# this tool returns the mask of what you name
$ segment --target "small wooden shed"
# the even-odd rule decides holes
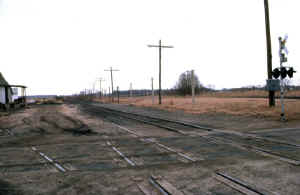
[[[20,85],[10,85],[5,79],[1,72],[0,73],[0,107],[3,108],[7,109],[12,108],[17,106],[15,105],[21,106],[26,105],[26,86]],[[13,92],[12,88],[21,88],[21,96],[16,99],[13,99]]]

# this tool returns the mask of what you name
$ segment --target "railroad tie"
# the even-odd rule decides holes
[[[152,175],[149,180],[152,185],[159,190],[162,194],[167,195],[185,195],[175,187],[172,184],[165,180],[158,177]]]

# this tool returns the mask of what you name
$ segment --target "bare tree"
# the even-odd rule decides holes
[[[183,95],[191,95],[192,83],[192,76],[191,71],[187,71],[183,73],[179,76],[179,79],[175,87],[176,90],[178,94]],[[195,73],[194,77],[195,87],[195,92],[196,94],[200,92],[201,90],[205,90],[205,89],[201,84],[197,75]]]

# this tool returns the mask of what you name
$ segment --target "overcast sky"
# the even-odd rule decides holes
[[[0,0],[0,70],[10,84],[23,84],[29,87],[28,94],[70,94],[77,93],[86,88],[92,88],[96,78],[100,77],[104,78],[103,87],[107,89],[110,84],[109,72],[103,70],[112,67],[121,71],[114,73],[114,86],[119,86],[121,90],[128,90],[132,81],[134,89],[151,88],[151,77],[154,77],[155,88],[158,88],[158,50],[154,48],[148,48],[146,44],[157,44],[160,38],[163,44],[175,46],[173,49],[164,49],[162,53],[162,88],[172,88],[183,71],[194,69],[203,85],[214,85],[216,89],[265,84],[267,75],[264,6],[263,0],[151,0],[29,0]],[[270,0],[270,12],[273,58],[273,68],[279,66],[278,49],[278,36],[290,35],[286,46],[290,52],[288,59],[290,65],[294,66],[296,70],[300,70],[300,30],[299,25],[300,11],[300,2],[296,0]],[[300,84],[300,75],[298,72],[293,80],[294,84]]]

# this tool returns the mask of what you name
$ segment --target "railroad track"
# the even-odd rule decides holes
[[[152,117],[140,116],[136,114],[131,115],[128,113],[120,111],[122,112],[119,115],[119,111],[113,111],[105,109],[103,110],[97,109],[96,113],[97,112],[102,112],[117,116],[134,120],[175,132],[185,136],[190,136],[184,131],[191,131],[195,129],[201,129],[207,131],[214,131],[219,132],[218,130],[212,129],[203,129],[199,126],[196,126],[185,122],[173,121],[162,119]],[[272,194],[263,192],[259,189],[257,189],[250,185],[237,179],[223,173],[217,172],[213,174],[215,178],[223,183],[244,194],[249,195],[255,195]],[[148,144],[152,144],[163,149],[168,151],[173,154],[175,154],[189,162],[194,162],[198,161],[184,153],[178,151],[159,142],[154,139],[148,138],[141,136],[134,131],[122,126],[112,123],[117,126],[121,129],[127,132],[138,139],[145,144],[145,148]],[[149,177],[149,182],[159,191],[163,194],[171,194],[178,195],[183,193],[178,190],[173,186],[165,180],[158,178],[154,176]],[[48,156],[44,152],[39,151],[38,146],[30,148],[39,155],[47,161],[37,165],[41,165],[48,164],[55,167],[59,171],[63,173],[70,171],[67,167]],[[118,148],[118,146],[107,140],[107,146],[111,148],[115,152],[126,162],[132,167],[143,167],[147,168],[156,165],[151,165],[149,166],[145,165],[139,166],[134,160],[129,159],[135,155],[127,155],[122,152],[122,149]],[[205,138],[211,141],[228,144],[230,142],[233,146],[240,147],[240,145],[238,145],[233,141],[226,138],[222,139],[216,139],[212,133],[211,135],[207,136],[199,136]],[[258,153],[260,152],[267,153],[271,154],[272,153],[256,147],[255,149]],[[140,188],[142,192],[146,195],[148,195],[147,191],[143,191],[143,188]],[[243,149],[247,150],[247,145],[245,145]],[[172,163],[185,163],[179,162],[171,162]],[[85,171],[83,170],[74,170],[77,171]],[[184,127],[184,130],[180,129]],[[283,160],[287,162],[287,160]],[[156,166],[160,166],[160,164]],[[97,141],[93,142],[96,143]]]
[[[212,177],[216,180],[220,182],[224,185],[229,187],[235,191],[242,193],[240,194],[249,195],[275,195],[275,193],[260,187],[258,188],[245,182],[221,172],[213,172]],[[141,192],[146,195],[151,195],[155,194],[156,195],[160,194],[167,195],[183,195],[184,193],[179,190],[165,179],[160,176],[157,176],[151,175],[148,180],[149,184],[146,182],[142,180],[137,183],[137,185]],[[150,184],[154,189],[153,189],[148,185]],[[202,191],[201,194],[203,194]]]
[[[157,146],[166,150],[175,154],[176,154],[182,158],[186,159],[188,161],[192,162],[196,162],[197,160],[191,157],[190,156],[178,151],[176,151],[176,149],[171,148],[152,139],[143,138],[137,134],[133,131],[128,129],[128,128],[123,127],[114,123],[112,123],[121,129],[131,134],[135,137],[139,138],[140,141],[147,143],[151,143]],[[197,159],[200,160],[204,160],[202,159]]]
[[[247,195],[274,195],[276,194],[268,190],[260,188],[261,189],[257,189],[257,188],[238,179],[228,175],[224,173],[219,172],[215,172],[213,175],[214,178],[224,184],[241,193]]]
[[[146,120],[149,119],[155,121],[153,122],[157,122],[161,123],[162,122],[168,124],[173,124],[171,125],[177,124],[181,126],[190,127],[198,129],[210,131],[215,130],[215,129],[203,126],[201,126],[194,124],[182,121],[171,120],[169,119],[162,118],[151,116],[150,116],[139,114],[132,113],[118,110],[111,109],[109,108],[105,108],[106,110],[115,111],[122,113],[126,115],[133,115],[137,117],[145,118]]]
[[[179,121],[173,121],[168,119],[164,119],[156,117],[149,116],[143,115],[127,112],[121,111],[103,107],[98,107],[100,106],[94,107],[88,106],[87,111],[91,113],[100,114],[107,118],[109,118],[109,116],[116,116],[136,121],[146,124],[154,126],[183,135],[188,135],[189,132],[198,130],[209,132],[209,131],[213,131],[214,129],[208,127],[200,126],[197,125]],[[109,119],[109,120],[114,122],[113,119]],[[105,112],[106,116],[103,115]]]
[[[185,135],[188,134],[184,131],[188,131],[191,129],[186,129],[182,127],[189,127],[193,130],[197,129],[200,130],[204,130],[212,132],[218,132],[222,133],[233,134],[247,137],[252,138],[259,139],[265,141],[281,144],[287,145],[295,147],[300,148],[300,145],[298,144],[289,143],[284,141],[274,139],[270,138],[265,138],[258,135],[251,134],[247,133],[239,133],[231,131],[212,128],[197,125],[186,122],[169,120],[170,119],[164,119],[156,117],[143,115],[132,113],[116,110],[108,108],[105,108],[105,109],[114,113],[117,115],[120,113],[122,114],[118,116],[120,116],[142,122],[147,123],[151,125],[152,121],[150,120],[153,120],[153,125],[169,130],[173,131],[178,132]],[[130,115],[136,116],[134,118],[130,117]],[[149,121],[147,120],[150,119]],[[159,124],[164,124],[162,125]]]
[[[13,136],[14,134],[11,130],[7,129],[0,129],[0,137],[4,137]]]
[[[112,115],[137,121],[147,124],[155,126],[169,131],[172,131],[185,136],[189,136],[189,131],[198,130],[203,130],[218,133],[224,133],[230,136],[230,135],[241,136],[240,139],[249,138],[253,138],[272,143],[275,145],[280,143],[281,144],[289,146],[294,146],[296,150],[300,148],[298,145],[283,142],[269,139],[265,139],[259,136],[241,133],[237,133],[230,131],[216,129],[199,126],[185,122],[175,121],[170,120],[166,119],[161,119],[156,117],[141,115],[133,113],[126,112],[98,106],[96,107],[98,108],[92,107],[94,113],[99,113],[106,114],[112,117]],[[288,157],[284,155],[281,155],[271,150],[267,150],[263,148],[257,147],[250,143],[244,143],[242,144],[228,138],[224,137],[217,137],[212,134],[207,136],[197,135],[215,143],[228,144],[235,147],[245,150],[254,152],[264,156],[268,156],[287,163],[298,166],[300,165],[300,161],[296,159]],[[134,131],[127,131],[131,133]]]
[[[271,149],[266,149],[253,145],[255,144],[245,143],[239,143],[236,141],[232,140],[228,138],[212,136],[206,136],[205,138],[210,140],[216,143],[221,143],[228,144],[235,147],[245,150],[250,151],[269,157],[274,158],[281,161],[286,162],[293,165],[298,166],[300,165],[300,161],[296,159],[288,157],[289,156],[279,154],[278,152],[270,150]],[[294,147],[295,150],[299,149],[298,147]],[[286,145],[289,146],[291,145]]]

